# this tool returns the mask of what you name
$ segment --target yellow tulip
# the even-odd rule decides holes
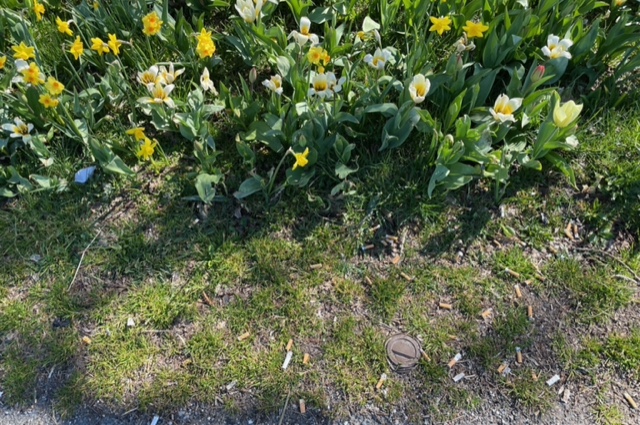
[[[563,104],[556,106],[553,112],[553,117],[555,125],[559,128],[564,128],[568,126],[577,119],[580,114],[583,107],[583,104],[577,105],[574,101],[570,101]]]

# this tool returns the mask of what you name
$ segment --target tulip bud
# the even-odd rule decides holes
[[[531,77],[531,81],[534,83],[538,82],[544,75],[546,70],[545,66],[541,65],[539,65],[534,71]]]
[[[448,133],[445,137],[445,142],[447,145],[448,146],[453,146],[455,142],[453,135],[449,134]]]
[[[257,70],[255,67],[251,69],[249,75],[249,80],[251,83],[252,85],[257,79]]]

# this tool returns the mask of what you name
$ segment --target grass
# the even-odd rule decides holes
[[[637,173],[639,114],[608,118],[581,133],[582,147],[573,159],[581,186],[598,184],[594,194],[575,192],[554,172],[515,175],[500,208],[493,203],[492,194],[480,185],[428,200],[424,175],[411,160],[415,147],[407,146],[406,155],[382,157],[360,167],[354,195],[336,200],[317,188],[305,193],[290,191],[268,212],[258,199],[239,205],[230,200],[214,204],[204,217],[180,198],[189,194],[190,183],[146,171],[130,182],[98,174],[92,184],[57,195],[28,193],[0,209],[0,253],[6,266],[0,269],[0,390],[7,405],[28,405],[44,391],[51,393],[57,411],[70,416],[79,405],[101,403],[100,408],[121,413],[137,407],[141,411],[172,412],[191,402],[221,405],[231,414],[279,412],[287,396],[306,399],[308,408],[339,419],[371,403],[383,409],[402,408],[418,423],[426,416],[443,420],[462,411],[482,408],[485,401],[481,386],[495,386],[521,409],[531,412],[547,411],[555,405],[554,391],[545,385],[549,369],[567,373],[579,380],[583,370],[597,386],[607,376],[630,383],[640,368],[640,333],[626,330],[620,318],[637,316],[637,288],[623,262],[637,272],[640,268],[637,246],[640,177]],[[404,331],[418,338],[429,357],[407,378],[390,372],[383,345],[389,334]],[[624,423],[627,412],[604,402],[596,405],[593,415],[604,423]],[[386,234],[405,238],[403,262],[392,265],[393,252],[382,244]],[[571,241],[562,233],[569,220],[580,224],[581,241]],[[287,340],[294,339],[292,365],[282,371]],[[477,378],[456,384],[450,378],[462,371]],[[510,364],[513,375],[502,376],[495,371],[504,361]],[[446,363],[459,351],[464,360],[450,371]],[[390,376],[380,392],[374,388],[383,372]],[[515,347],[521,348],[526,362],[515,363]],[[600,252],[612,243],[616,260]],[[176,157],[168,156],[168,167],[181,167]],[[309,365],[301,364],[304,353],[312,355]],[[374,249],[363,252],[359,247],[374,243]],[[480,315],[489,308],[493,313],[484,320]],[[533,306],[533,321],[527,315],[527,306]],[[451,310],[439,307],[441,302],[453,305]]]

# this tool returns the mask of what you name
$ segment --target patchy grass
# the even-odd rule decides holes
[[[640,268],[637,246],[638,188],[637,160],[639,116],[610,118],[581,134],[583,148],[574,159],[580,183],[596,189],[573,192],[556,173],[521,173],[514,179],[501,206],[495,205],[491,193],[479,185],[454,194],[427,199],[424,169],[416,165],[420,147],[407,144],[406,155],[384,157],[360,168],[354,196],[335,199],[318,189],[303,193],[288,193],[268,212],[258,200],[240,204],[228,199],[203,210],[183,201],[191,182],[164,179],[162,171],[141,173],[134,182],[98,175],[92,184],[57,195],[25,195],[0,209],[0,256],[7,266],[0,268],[0,386],[4,403],[28,405],[44,391],[50,394],[58,412],[68,415],[83,404],[120,413],[137,407],[140,411],[172,412],[191,402],[223,406],[228,413],[279,412],[286,398],[306,400],[308,408],[340,419],[371,405],[386,412],[401,408],[416,422],[450,419],[463,411],[484,411],[488,388],[497,388],[508,403],[526,412],[552,412],[556,394],[543,383],[556,372],[597,387],[608,373],[624,384],[636,379],[640,364],[640,332],[629,325],[637,318],[637,285],[630,281]],[[407,378],[392,373],[388,365],[383,344],[389,335],[401,331],[417,337],[428,356]],[[627,412],[606,402],[596,404],[593,416],[605,424],[628,419]],[[404,240],[402,262],[392,265],[393,250],[384,244],[386,234]],[[282,371],[287,340],[294,339],[292,366]],[[569,221],[579,226],[579,239],[571,240],[563,232]],[[450,370],[446,363],[459,351],[464,359]],[[502,377],[496,370],[503,363],[509,363],[513,373]],[[522,348],[525,363],[516,366],[515,347]],[[382,372],[390,376],[381,390],[374,389]],[[451,378],[463,370],[470,378],[455,384]],[[182,166],[169,155],[167,167]],[[301,364],[305,352],[311,355],[310,365]],[[527,315],[527,306],[534,308],[533,321]]]

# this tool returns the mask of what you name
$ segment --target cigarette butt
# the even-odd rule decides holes
[[[430,362],[431,360],[431,358],[427,355],[425,351],[421,349],[420,351],[421,351],[422,356],[425,361]]]
[[[507,369],[508,365],[507,363],[502,363],[497,370],[498,373],[502,375],[506,369]]]
[[[579,231],[578,226],[574,223],[573,222],[572,228],[574,236],[574,237],[579,238]]]
[[[387,375],[384,373],[383,373],[380,378],[376,385],[376,389],[379,390],[380,390],[387,378]]]
[[[557,383],[561,379],[559,375],[555,374],[557,375],[555,375],[549,379],[546,383],[549,386],[551,386]]]
[[[373,285],[373,283],[369,277],[367,276],[365,276],[364,279],[367,284],[371,286]]]
[[[305,364],[305,365],[309,364],[310,360],[310,355],[309,353],[305,353],[303,357],[303,364]]]
[[[389,242],[388,242],[385,240],[381,240],[380,243],[384,246],[386,247],[389,246]]]
[[[528,317],[529,319],[533,319],[534,318],[533,313],[533,308],[532,306],[528,306]]]
[[[441,303],[443,302],[439,303],[439,307],[443,309],[450,310],[452,309],[452,304],[446,303]]]
[[[312,270],[316,270],[322,268],[323,265],[320,263],[316,264],[314,264],[310,266],[311,271]]]
[[[536,273],[535,276],[537,279],[543,282],[546,280],[546,277],[539,273]]]
[[[291,349],[293,345],[293,339],[290,339],[287,344],[286,347],[286,351],[291,351]]]
[[[517,298],[522,298],[522,293],[520,288],[519,285],[515,285],[514,287]]]
[[[88,345],[91,344],[92,340],[87,336],[84,336],[82,339],[83,342]]]
[[[466,375],[462,372],[460,373],[454,377],[453,376],[453,381],[457,383],[458,382],[462,380],[465,376]]]
[[[396,265],[400,263],[401,259],[402,258],[398,255],[397,255],[391,260],[392,264]]]
[[[284,363],[283,361],[282,369],[285,370],[287,369],[291,361],[293,354],[293,352],[292,351],[288,351],[285,358]]]
[[[299,402],[300,413],[303,414],[307,413],[306,412],[306,408],[305,401],[302,399],[300,399]]]
[[[555,255],[557,255],[559,251],[554,247],[550,245],[549,244],[548,249],[549,251]]]
[[[403,272],[401,272],[400,275],[406,280],[410,282],[413,281],[414,278],[408,275]]]
[[[517,362],[520,364],[524,363],[523,362],[523,358],[521,350],[518,346],[516,349],[516,354]]]
[[[364,251],[371,250],[375,248],[375,245],[373,244],[369,244],[362,247],[363,252]]]
[[[572,225],[573,224],[569,223],[564,230],[565,235],[566,235],[569,239],[574,240],[575,238],[573,234],[573,230]]]
[[[632,408],[636,410],[638,409],[638,405],[634,399],[633,399],[629,393],[625,392],[624,395],[624,397]]]
[[[246,339],[250,336],[250,332],[246,332],[237,337],[238,342],[239,341],[242,341]]]
[[[537,382],[538,381],[538,377],[536,373],[532,371],[532,378],[534,382]]]
[[[484,310],[481,315],[483,319],[487,319],[491,317],[492,315],[492,308],[487,308],[489,309]]]
[[[381,225],[379,224],[371,228],[371,231],[374,232],[380,229]]]
[[[457,353],[450,361],[449,360],[448,367],[451,368],[457,364],[457,362],[461,360],[462,358],[462,357],[461,353]]]
[[[452,334],[448,335],[448,338],[453,341],[457,341],[460,339],[455,335],[450,335]]]
[[[398,237],[396,236],[387,235],[386,234],[385,239],[395,242],[398,242]]]
[[[510,268],[506,268],[505,271],[507,273],[516,278],[520,278],[521,276],[520,274],[514,271],[509,269]]]

